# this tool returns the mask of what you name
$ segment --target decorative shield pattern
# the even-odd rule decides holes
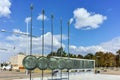
[[[82,69],[82,60],[80,60],[79,63],[80,64],[79,69]]]
[[[52,70],[57,69],[58,68],[58,64],[57,59],[53,58],[49,58],[49,62],[48,67]]]
[[[94,61],[89,61],[89,66],[90,64],[89,68],[94,68]]]
[[[65,60],[61,58],[58,60],[58,68],[62,70],[63,69],[65,68],[66,64],[65,65]]]
[[[79,69],[80,63],[80,61],[78,60],[74,60],[74,67],[72,68],[77,69]]]
[[[68,59],[66,61],[66,69],[72,69],[74,64],[74,62],[72,60]]]
[[[85,67],[85,63],[82,59],[82,69],[86,68]]]
[[[38,60],[38,67],[40,70],[44,70],[47,69],[48,65],[48,59],[45,57],[39,57]]]
[[[37,66],[37,58],[36,57],[32,55],[30,55],[26,56],[23,60],[23,62],[22,62],[24,67],[26,68],[24,69],[30,70],[34,70]]]

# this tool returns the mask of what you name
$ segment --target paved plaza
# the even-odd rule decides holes
[[[7,80],[20,79],[29,78],[29,75],[26,75],[25,72],[21,72],[11,71],[0,71],[0,80]],[[39,77],[41,73],[34,73],[33,72],[32,77]]]
[[[106,74],[95,74],[92,72],[73,72],[71,73],[70,74],[70,79],[68,80],[119,80],[120,79],[120,75],[114,75],[108,74],[110,75]],[[0,74],[0,80],[29,80],[29,75],[27,75],[23,72],[9,71],[1,71]],[[41,80],[41,73],[32,73],[32,80]],[[51,80],[51,76],[47,74],[46,75],[44,78],[44,80]],[[63,73],[62,76],[63,79],[62,80],[67,80],[67,73]],[[58,76],[54,76],[54,80],[61,80],[60,78],[60,74],[56,75]]]
[[[83,73],[74,73],[70,75],[70,79],[68,80],[119,80],[120,78],[120,76],[118,75],[113,75],[99,74],[85,73],[81,74]],[[52,80],[51,77],[45,77],[44,80]],[[60,77],[54,77],[54,80],[61,80]],[[65,79],[68,77],[64,75],[62,80],[67,80],[69,79]],[[38,78],[34,78],[31,80],[43,80],[39,78]],[[25,79],[13,79],[16,80],[29,80],[29,78]]]
[[[70,79],[68,80],[118,80],[120,79],[120,76],[116,75],[111,75],[101,74],[97,74],[85,73],[81,74],[77,73],[72,74],[70,75]],[[51,77],[45,77],[44,80],[52,80]],[[54,80],[61,80],[60,78],[61,77],[54,77]],[[31,80],[43,80],[39,78],[38,78],[34,78]],[[69,79],[65,79],[67,78],[67,76],[63,76],[63,79],[62,80],[67,80]],[[13,79],[16,80],[29,80],[29,78],[25,79]]]

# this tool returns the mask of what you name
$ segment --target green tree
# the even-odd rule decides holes
[[[50,52],[47,56],[47,57],[56,56],[58,54],[55,52]]]
[[[116,66],[119,67],[120,65],[120,49],[115,53],[117,53],[116,58]]]
[[[94,55],[92,53],[88,53],[88,54],[84,56],[84,59],[94,59]]]
[[[119,55],[120,54],[120,50],[119,49],[116,53]]]
[[[74,55],[70,53],[69,56],[69,57],[73,58],[74,56]]]
[[[83,56],[80,54],[78,54],[77,58],[79,58],[83,59]]]
[[[115,55],[114,54],[110,52],[106,52],[104,55],[104,64],[106,67],[110,67],[115,66],[115,62],[116,64],[115,59]]]
[[[63,47],[60,47],[57,51],[57,56],[62,56],[63,52]]]
[[[67,53],[64,51],[63,50],[62,57],[67,57]]]
[[[96,66],[98,67],[99,65],[99,67],[102,66],[103,68],[104,64],[104,52],[100,51],[98,52],[96,52],[95,55]]]
[[[26,54],[22,52],[20,52],[17,54],[24,55]]]

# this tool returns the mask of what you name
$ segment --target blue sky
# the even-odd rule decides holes
[[[74,0],[76,1],[70,0],[0,0],[0,30],[4,29],[8,31],[26,32],[26,26],[25,19],[30,16],[30,4],[32,3],[34,7],[33,12],[33,35],[39,36],[38,40],[37,38],[32,41],[36,41],[33,45],[34,50],[32,51],[35,53],[41,53],[41,41],[41,23],[41,19],[37,20],[37,17],[40,16],[43,9],[45,10],[45,14],[46,18],[45,23],[45,34],[44,34],[47,38],[46,37],[45,49],[46,53],[50,52],[50,42],[49,42],[51,34],[50,17],[51,14],[54,14],[54,45],[55,51],[60,45],[60,20],[62,17],[63,25],[63,44],[64,48],[66,51],[67,45],[67,23],[71,18],[72,22],[70,25],[70,47],[71,53],[79,54],[83,54],[84,55],[90,52],[94,53],[97,51],[109,51],[115,53],[120,47],[119,43],[120,41],[120,31],[119,33],[120,27],[119,28],[120,22],[120,12],[119,5],[120,1],[118,0]],[[2,51],[1,49],[0,53],[7,53],[5,54],[0,54],[2,57],[8,53],[10,54],[12,51],[13,53],[12,47],[16,46],[16,50],[14,52],[16,54],[21,51],[22,52],[27,52],[25,51],[29,49],[24,49],[26,48],[25,41],[25,36],[17,35],[9,33],[2,33],[1,31],[0,36],[1,40],[0,41],[0,48],[11,48],[7,51]],[[29,25],[30,27],[30,21],[29,23],[28,21]]]

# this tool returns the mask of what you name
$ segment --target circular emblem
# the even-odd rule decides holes
[[[73,65],[73,61],[69,59],[67,60],[66,61],[66,68],[68,69],[72,69],[74,64]]]
[[[74,62],[74,67],[72,68],[76,69],[79,69],[80,63],[80,62],[81,61],[77,60],[72,61]]]
[[[39,57],[38,60],[38,67],[40,70],[44,70],[47,69],[48,65],[48,59],[45,57]]]
[[[24,68],[28,70],[32,70],[35,69],[37,66],[37,58],[36,57],[32,55],[30,55],[26,56],[23,60],[23,62],[22,62],[24,67],[26,67]]]
[[[58,60],[58,68],[60,69],[64,69],[66,64],[65,65],[65,60],[61,58]]]
[[[52,70],[57,69],[58,68],[58,64],[57,59],[53,58],[51,58],[49,59],[49,63],[48,67]]]

